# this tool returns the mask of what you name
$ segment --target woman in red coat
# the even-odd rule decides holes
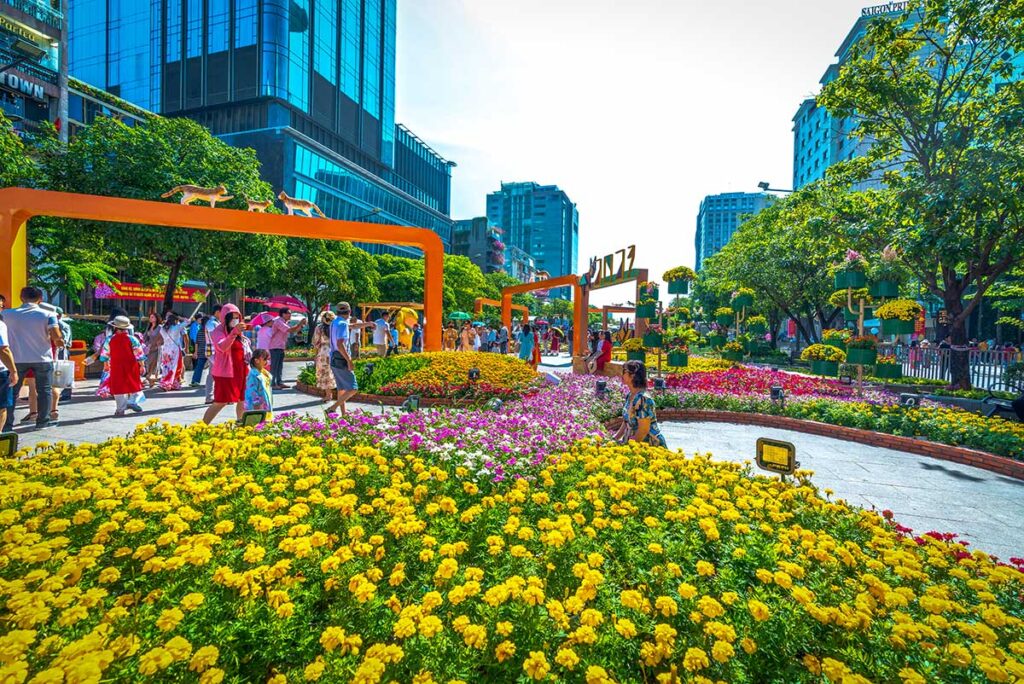
[[[110,370],[109,381],[109,388],[116,401],[115,416],[124,416],[126,409],[141,413],[140,401],[143,399],[141,375],[143,370],[141,364],[145,356],[143,348],[136,337],[130,333],[131,322],[126,316],[117,316],[108,323],[114,332],[105,340],[101,354],[101,360],[109,363]]]

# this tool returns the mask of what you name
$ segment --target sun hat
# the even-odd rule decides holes
[[[109,324],[114,328],[122,330],[126,330],[131,328],[132,324],[129,318],[122,316],[116,316],[111,320]]]

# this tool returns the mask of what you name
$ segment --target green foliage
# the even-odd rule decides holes
[[[0,187],[34,187],[38,178],[38,170],[30,155],[31,150],[14,131],[11,122],[0,111]]]
[[[430,365],[431,361],[429,357],[417,354],[413,355],[399,355],[382,358],[376,357],[355,360],[355,371],[361,392],[369,394],[381,394],[381,388],[413,372]],[[367,364],[373,364],[373,373],[367,373]]]
[[[65,318],[70,326],[73,340],[83,340],[87,345],[91,345],[94,338],[105,330],[105,325],[100,322],[70,318]]]

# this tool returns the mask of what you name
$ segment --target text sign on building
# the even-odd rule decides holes
[[[785,441],[766,438],[758,438],[756,442],[756,463],[760,468],[771,472],[789,475],[796,471],[797,464],[795,456],[796,450],[793,444]]]
[[[607,255],[602,258],[592,258],[590,262],[590,269],[587,276],[588,286],[595,287],[604,283],[603,281],[622,279],[624,275],[634,269],[636,245],[631,245],[626,248],[618,250],[612,254]]]
[[[869,7],[862,9],[862,16],[868,17],[871,16],[877,16],[886,14],[906,11],[910,3],[905,1],[900,2],[892,2],[882,5]]]
[[[9,72],[0,74],[0,86],[3,86],[39,101],[45,101],[45,93],[42,85],[33,82],[23,77],[12,73]]]

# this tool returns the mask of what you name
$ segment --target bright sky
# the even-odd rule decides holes
[[[580,216],[580,263],[636,243],[638,267],[647,267],[658,281],[665,269],[681,264],[693,266],[695,220],[702,197],[728,191],[756,191],[759,180],[771,181],[773,187],[792,187],[792,118],[802,100],[818,91],[818,81],[864,6],[882,3],[869,0],[705,0],[398,0],[397,118],[443,155],[459,164],[453,171],[453,218],[484,216],[487,193],[498,189],[501,181],[532,181],[560,186],[577,205]],[[626,287],[594,293],[593,303],[621,302],[632,297]]]

